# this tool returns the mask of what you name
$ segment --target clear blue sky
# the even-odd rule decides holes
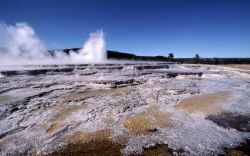
[[[170,52],[174,53],[175,57],[193,57],[197,52],[202,57],[250,57],[250,0],[236,0],[232,1],[228,0],[199,0],[195,1],[187,0],[175,0],[170,1],[166,0],[161,1],[153,0],[150,1],[144,0],[80,0],[76,1],[72,0],[0,0],[0,20],[8,24],[14,24],[17,22],[26,22],[34,28],[41,39],[49,48],[62,48],[81,47],[83,43],[87,38],[89,33],[102,28],[106,35],[107,47],[110,50],[114,50],[133,53],[139,55],[166,55]]]

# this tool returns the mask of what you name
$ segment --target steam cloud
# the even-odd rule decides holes
[[[49,54],[45,46],[36,34],[32,27],[25,23],[18,23],[14,26],[5,24],[6,23],[0,23],[0,65],[8,65],[31,64],[53,64],[76,63],[100,63],[106,61],[106,49],[104,37],[104,34],[102,30],[98,30],[90,35],[88,39],[84,44],[82,48],[77,52],[70,51],[68,55],[60,51],[56,51],[53,57]]]

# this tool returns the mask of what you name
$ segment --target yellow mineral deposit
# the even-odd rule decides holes
[[[78,105],[72,105],[60,106],[59,109],[59,113],[54,116],[52,120],[53,121],[59,121],[64,119],[70,115],[75,112],[77,112],[86,108],[86,105],[85,104],[82,104]]]
[[[243,152],[238,150],[229,150],[225,153],[227,153],[227,156],[245,156],[248,155]]]
[[[55,111],[57,111],[53,109],[57,108],[59,111],[47,124],[47,125],[50,124],[50,126],[46,131],[47,134],[49,134],[62,127],[64,122],[64,119],[71,115],[72,113],[77,112],[84,109],[85,107],[86,109],[86,105],[84,104],[82,104],[78,105],[58,106],[51,109]]]
[[[62,123],[58,123],[60,122],[53,124],[50,126],[51,127],[47,129],[46,132],[47,133],[51,133],[58,129],[62,126]]]
[[[70,144],[65,147],[65,148],[54,151],[51,153],[47,154],[47,156],[62,156],[69,155],[76,156],[74,155],[81,156],[79,155],[88,156],[122,156],[121,151],[124,147],[125,146],[110,140],[92,140],[88,142],[79,142]]]
[[[135,115],[131,117],[129,117],[123,122],[123,126],[126,128],[135,135],[146,134],[159,128],[168,127],[166,126],[171,126],[169,119],[172,115],[171,113],[166,113],[159,111],[159,108],[154,106],[149,108],[147,108],[149,109],[145,112],[138,114]]]
[[[142,154],[134,155],[137,156],[173,156],[173,155],[169,148],[165,145],[156,145],[156,146],[145,149],[144,150]]]
[[[116,156],[122,156],[121,151],[124,147],[124,145],[122,145],[109,139],[111,135],[111,130],[107,129],[103,130],[101,130],[94,132],[90,133],[82,132],[77,132],[74,134],[67,136],[63,138],[63,141],[70,142],[70,144],[62,149],[60,149],[49,154],[47,154],[51,156],[64,155],[78,155],[99,156],[99,155],[106,156],[111,156],[109,155]]]
[[[233,94],[230,92],[219,92],[217,93],[213,93],[198,95],[192,96],[183,100],[178,104],[177,103],[176,108],[183,110],[188,113],[190,114],[203,113],[206,115],[213,115],[217,114],[221,112],[221,110],[219,106],[220,103],[225,102],[233,98]]]
[[[112,133],[111,134],[111,130],[107,129],[103,130],[101,130],[94,132],[90,133],[82,132],[77,132],[71,135],[65,136],[63,139],[63,141],[72,142],[79,142],[79,141],[83,142],[87,142],[93,140],[102,140],[109,139],[109,137],[110,137]]]

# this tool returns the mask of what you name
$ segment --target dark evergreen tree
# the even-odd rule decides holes
[[[197,53],[193,59],[193,63],[197,64],[198,62],[199,64],[200,57]]]
[[[168,61],[173,61],[174,57],[173,53],[169,53],[168,57]]]

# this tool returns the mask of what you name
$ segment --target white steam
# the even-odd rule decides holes
[[[54,57],[50,55],[47,50],[43,43],[42,43],[32,27],[25,23],[18,23],[14,26],[10,25],[6,25],[5,23],[0,23],[0,65],[7,65],[30,64],[52,64],[75,63],[100,63],[106,61],[106,49],[105,44],[104,35],[103,31],[99,30],[93,33],[91,33],[89,38],[78,52],[78,53],[70,51],[69,56],[61,51],[54,52]]]
[[[0,58],[1,64],[24,64],[25,62],[37,60],[45,59],[46,57],[46,50],[45,46],[44,46],[36,35],[34,30],[31,27],[24,23],[18,23],[14,26],[9,26],[3,23],[0,23],[0,37],[1,35],[0,44]]]
[[[80,51],[79,55],[84,55],[84,57],[83,58],[88,61],[90,61],[94,60],[98,62],[102,62],[100,61],[106,60],[107,56],[105,50],[106,52],[106,47],[104,37],[103,31],[100,31],[100,30],[93,33],[91,33],[89,38],[85,43]],[[76,59],[79,58],[77,55]],[[82,58],[81,56],[80,58]]]

